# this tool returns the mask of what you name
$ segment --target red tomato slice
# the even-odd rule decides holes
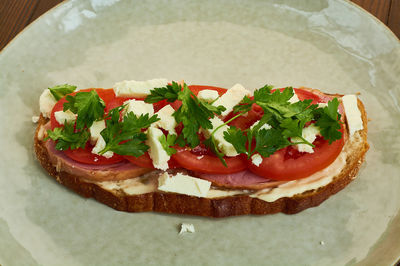
[[[293,180],[303,178],[309,176],[318,171],[323,169],[332,163],[337,158],[343,147],[344,143],[343,139],[336,141],[331,144],[327,141],[321,138],[313,143],[316,147],[314,149],[314,153],[301,153],[291,147],[284,148],[278,151],[269,157],[263,159],[262,163],[257,167],[250,160],[248,164],[249,170],[258,175],[269,179],[278,180]]]
[[[118,154],[114,154],[114,156],[110,158],[105,158],[104,156],[96,155],[91,152],[93,147],[88,143],[84,149],[80,148],[72,150],[69,149],[64,152],[67,156],[76,161],[83,163],[95,165],[113,164],[124,160],[124,158]],[[61,111],[63,110],[63,105],[66,101],[65,97],[64,97],[58,101],[53,108],[50,119],[51,127],[52,130],[57,127],[63,126],[59,124],[55,118],[54,112]],[[115,97],[115,92],[111,89],[95,89],[98,94],[100,98],[102,98],[106,105],[113,101]],[[78,91],[81,92],[87,92],[94,89],[86,89]],[[77,92],[74,92],[69,95],[75,95]]]
[[[218,157],[211,155],[206,154],[200,156],[191,152],[191,151],[180,148],[177,153],[172,156],[182,167],[189,170],[196,171],[204,173],[219,174],[226,174],[238,172],[243,170],[247,168],[246,161],[241,156],[231,157],[224,157],[228,167],[225,167],[219,159]]]
[[[257,121],[261,119],[264,113],[261,107],[255,104],[253,104],[251,110],[244,117],[244,115],[237,118],[228,124],[231,126],[234,126],[242,130],[244,130],[248,128],[254,124]],[[231,113],[223,120],[227,121],[237,114],[238,113]]]
[[[345,136],[341,139],[336,141],[331,144],[326,140],[321,137],[317,137],[317,139],[313,144],[315,144],[314,153],[306,153],[299,152],[292,146],[287,147],[278,151],[269,157],[263,159],[262,163],[258,166],[255,166],[249,159],[248,166],[249,170],[258,175],[269,179],[278,180],[293,180],[303,178],[323,169],[332,163],[337,157],[343,148]],[[299,89],[295,89],[296,94],[300,100],[308,99],[312,99],[314,104],[321,102],[326,102],[333,98],[331,96],[317,95],[311,92]],[[345,134],[342,127],[341,133]]]
[[[197,96],[200,91],[205,90],[214,90],[218,92],[219,96],[224,95],[222,94],[226,93],[227,89],[219,87],[212,86],[198,85],[189,85],[188,88]]]
[[[51,121],[51,126],[52,130],[57,127],[63,126],[59,124],[55,118],[54,112],[61,111],[63,110],[63,105],[66,101],[65,97],[64,97],[58,101],[55,105],[52,110],[50,119]],[[114,89],[95,89],[101,99],[105,102],[106,106],[115,98],[115,94],[113,90]],[[70,95],[74,96],[78,92],[87,92],[92,90],[94,89],[85,89],[72,93],[68,95]]]
[[[115,154],[110,158],[106,158],[106,157],[94,154],[91,151],[93,147],[92,145],[87,144],[85,148],[84,149],[80,148],[72,150],[68,149],[63,152],[70,158],[78,162],[94,165],[101,165],[112,164],[120,162],[124,160],[124,159],[121,155]]]
[[[149,155],[147,151],[146,153],[139,157],[129,156],[127,155],[123,156],[124,158],[128,160],[132,163],[138,166],[145,168],[150,168],[154,169],[154,168],[152,160]],[[172,158],[171,158],[168,163],[170,169],[178,168],[181,166]]]

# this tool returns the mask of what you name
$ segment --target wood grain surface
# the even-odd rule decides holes
[[[64,1],[62,0],[0,0],[0,51],[24,28],[41,15],[51,8]],[[400,0],[351,0],[356,4],[362,7],[380,20],[385,24],[400,38]]]

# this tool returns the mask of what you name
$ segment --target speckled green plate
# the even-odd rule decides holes
[[[373,17],[349,2],[328,0],[314,1],[207,0],[138,1],[93,0],[66,2],[43,16],[11,42],[0,55],[0,148],[0,265],[172,265],[342,265],[351,264],[374,265],[390,265],[400,257],[400,44],[394,35]],[[38,98],[43,89],[53,85],[67,82],[80,87],[111,87],[114,82],[126,79],[143,80],[163,76],[175,80],[185,79],[190,84],[206,84],[227,87],[239,82],[248,88],[257,88],[267,83],[279,86],[308,86],[328,92],[349,93],[360,92],[371,120],[369,134],[371,148],[357,179],[342,191],[319,206],[294,215],[250,216],[215,219],[148,213],[133,214],[118,212],[94,201],[82,198],[58,184],[43,171],[32,152],[34,126],[30,118],[39,113]],[[178,235],[178,225],[183,222],[195,224],[196,234]]]

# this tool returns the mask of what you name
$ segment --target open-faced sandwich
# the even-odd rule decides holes
[[[369,147],[367,140],[367,119],[363,104],[355,95],[324,94],[318,90],[305,88],[294,88],[275,89],[267,85],[251,92],[238,83],[229,89],[210,86],[187,85],[182,82],[170,82],[164,78],[145,81],[125,81],[115,84],[113,89],[87,89],[76,91],[76,86],[60,85],[45,90],[40,97],[41,113],[34,139],[36,155],[43,168],[60,183],[85,197],[91,197],[117,210],[131,212],[141,212],[150,211],[216,217],[251,214],[269,214],[281,212],[292,214],[317,205],[342,189],[355,178]]]

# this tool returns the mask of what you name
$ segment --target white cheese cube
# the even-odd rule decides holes
[[[143,101],[132,99],[124,102],[124,106],[125,104],[126,106],[124,110],[124,115],[130,112],[132,112],[137,116],[139,117],[140,115],[148,113],[150,117],[151,116],[154,114],[154,109],[152,104],[146,103]]]
[[[207,90],[202,90],[198,93],[197,97],[201,100],[208,102],[212,102],[218,98],[219,96],[218,92],[214,90],[209,90],[205,89]]]
[[[100,134],[102,130],[106,128],[106,125],[105,120],[101,120],[99,121],[95,121],[89,129],[90,133],[90,140],[92,144],[96,143],[96,142],[101,135]]]
[[[153,80],[141,81],[137,81],[133,80],[127,81],[127,80],[120,82],[116,83],[113,87],[113,89],[117,97],[134,97],[143,98],[150,94],[150,91],[155,88],[165,87],[165,86],[169,84],[167,79],[151,79]]]
[[[344,106],[347,122],[349,129],[349,133],[351,137],[356,131],[364,129],[363,128],[363,124],[361,116],[361,113],[358,107],[357,97],[354,95],[346,95],[342,97],[342,101]]]
[[[193,224],[182,223],[181,225],[181,229],[179,233],[180,234],[186,233],[187,232],[191,233],[195,233],[195,229]]]
[[[159,186],[158,184],[158,189],[162,191],[183,194],[193,196],[202,197],[206,197],[211,186],[211,182],[209,181],[193,177],[179,173],[174,176],[170,176],[167,172],[163,172],[165,173],[161,174],[158,180]]]
[[[238,104],[242,100],[245,95],[250,96],[251,92],[245,89],[242,85],[238,84],[236,84],[220,97],[212,104],[215,106],[223,105],[226,109],[223,113],[222,111],[222,116],[226,116],[227,115],[232,111],[234,106]]]
[[[232,144],[228,142],[224,139],[224,131],[228,130],[229,126],[225,125],[220,128],[214,133],[214,138],[216,142],[218,147],[225,155],[231,157],[239,155],[236,151],[236,150]],[[202,130],[204,134],[207,138],[211,136],[212,131],[224,123],[222,120],[217,117],[215,117],[209,120],[212,123],[213,127],[212,129],[205,129],[207,130],[202,129]]]
[[[50,118],[51,112],[54,106],[57,102],[57,101],[51,93],[49,89],[45,89],[39,98],[40,110],[42,114],[45,118]]]
[[[149,155],[153,162],[153,166],[158,169],[164,170],[164,171],[168,169],[168,162],[170,158],[170,157],[167,153],[163,148],[159,140],[159,139],[163,134],[163,133],[160,129],[153,127],[149,127],[147,133],[148,138],[146,142],[149,147]]]
[[[101,135],[98,138],[98,139],[95,146],[93,147],[92,152],[94,154],[95,154],[99,155],[99,151],[100,152],[104,149],[106,145],[105,141]],[[114,153],[112,151],[108,151],[101,155],[107,158],[111,158],[112,157]]]
[[[319,127],[318,127],[313,124],[310,125],[310,126],[303,128],[302,133],[302,137],[308,141],[308,142],[312,143],[314,142],[316,138],[320,133]],[[305,152],[312,153],[314,152],[313,148],[310,145],[306,144],[300,144],[296,145],[297,149],[301,152]],[[303,140],[297,137],[295,137],[290,139],[293,142],[300,142]]]
[[[75,121],[77,117],[77,115],[73,113],[69,110],[65,111],[58,111],[54,113],[55,118],[58,123],[62,125],[66,124],[65,123],[65,122],[70,123]]]
[[[172,105],[166,105],[156,113],[158,117],[160,120],[151,125],[153,126],[167,130],[170,134],[172,134],[176,135],[176,133],[175,128],[177,124],[175,118],[171,115],[173,114],[175,110],[170,106]]]
[[[291,104],[295,103],[299,101],[299,99],[296,93],[294,93],[294,94],[289,100],[289,101]]]
[[[252,155],[251,160],[252,158],[252,162],[255,166],[259,166],[263,160],[260,154],[257,153],[257,154]]]

